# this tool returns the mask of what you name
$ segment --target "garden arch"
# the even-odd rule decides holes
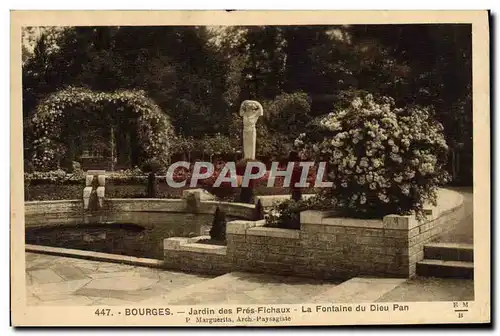
[[[70,132],[77,133],[90,121],[96,127],[120,127],[128,123],[133,123],[141,160],[156,159],[161,165],[166,165],[170,156],[172,139],[175,134],[170,119],[153,100],[147,97],[144,91],[134,90],[121,90],[113,92],[97,92],[84,88],[69,87],[52,94],[39,104],[31,120],[31,128],[33,137],[31,158],[33,167],[38,170],[49,170],[57,168],[68,149],[68,137],[74,136]]]

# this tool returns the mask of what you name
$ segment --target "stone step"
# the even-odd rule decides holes
[[[333,288],[329,289],[307,301],[313,303],[367,303],[374,302],[397,287],[407,281],[407,279],[395,278],[372,278],[356,277],[344,282]]]
[[[445,260],[429,259],[425,259],[417,263],[416,270],[417,275],[431,277],[450,278],[454,278],[473,279],[474,275],[474,267],[473,262],[463,261]]]
[[[339,283],[304,278],[242,272],[232,272],[221,276],[176,290],[168,293],[160,297],[156,297],[146,301],[142,301],[141,304],[198,305],[227,304],[289,304],[307,302],[314,296],[331,288],[335,287]]]
[[[424,259],[433,259],[454,261],[458,261],[473,262],[473,244],[454,243],[450,243],[440,242],[438,243],[429,243],[424,246]]]

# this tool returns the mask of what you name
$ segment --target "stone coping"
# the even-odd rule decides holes
[[[289,194],[285,195],[268,195],[256,196],[254,197],[255,201],[255,205],[260,200],[263,207],[271,207],[278,203],[291,199],[292,194]],[[303,194],[302,197],[303,199],[307,199],[312,197],[316,195],[314,194]]]
[[[443,249],[456,249],[472,251],[474,250],[473,244],[462,243],[446,242],[434,242],[430,243],[426,243],[426,247],[440,248]]]
[[[200,207],[195,212],[189,211],[185,200],[181,199],[140,198],[109,198],[104,200],[104,211],[107,210],[111,212],[116,211],[145,212],[166,212],[202,214],[213,214],[216,207],[220,207],[229,216],[244,218],[250,218],[255,205],[253,204],[230,202],[216,201],[204,201],[200,202]],[[83,200],[51,200],[47,201],[25,201],[25,213],[32,215],[52,213],[71,213],[77,210],[83,210]],[[77,209],[79,204],[81,204],[81,209]]]
[[[271,237],[281,238],[296,239],[300,239],[300,230],[266,227],[252,227],[246,230],[246,235],[258,236]]]
[[[141,202],[148,202],[171,203],[181,203],[186,201],[184,199],[176,198],[172,199],[166,198],[106,198],[105,201],[110,202],[128,202],[132,203]],[[208,204],[218,205],[235,206],[241,207],[243,208],[254,209],[255,205],[253,204],[234,202],[219,201],[211,200],[203,201],[201,203]],[[82,202],[82,200],[76,199],[69,200],[51,200],[29,201],[24,201],[25,205],[51,204],[56,204]]]
[[[199,243],[200,240],[210,239],[210,236],[198,236],[190,238],[178,237],[173,237],[164,239],[164,250],[170,250],[190,252],[207,254],[226,255],[227,247],[222,245],[208,244]]]
[[[360,219],[340,217],[335,217],[335,211],[326,211],[308,210],[300,213],[300,219],[301,225],[325,225],[351,227],[374,228],[381,229],[404,230],[410,230],[416,227],[420,224],[417,220],[414,215],[387,215],[380,219]],[[426,222],[431,221],[459,207],[463,204],[463,197],[460,193],[447,189],[442,188],[438,190],[438,202],[437,206],[426,205],[424,209],[426,216]]]
[[[106,201],[110,202],[114,202],[118,201],[123,202],[137,202],[135,201],[142,202],[152,202],[150,201],[157,202],[163,202],[168,203],[173,202],[175,203],[184,201],[183,199],[177,198],[172,199],[168,198],[107,198]]]
[[[266,223],[265,219],[257,221],[241,220],[239,220],[231,221],[226,224],[226,234],[246,234],[246,233],[249,228],[258,227],[263,227]]]
[[[163,266],[164,261],[162,260],[143,258],[113,254],[104,253],[84,250],[80,250],[46,246],[25,244],[25,251],[29,252],[53,255],[59,256],[79,258],[88,260],[127,264],[137,266],[153,267],[158,268],[164,267]]]
[[[312,225],[321,225],[342,226],[351,227],[374,228],[383,228],[384,224],[382,220],[374,219],[361,219],[341,217],[330,217],[335,215],[333,213],[324,211],[308,210],[300,213],[300,220],[301,224]]]
[[[83,200],[73,199],[69,200],[48,200],[30,201],[26,201],[24,202],[25,206],[28,205],[34,205],[53,204],[58,204],[77,203],[82,203],[83,205]]]

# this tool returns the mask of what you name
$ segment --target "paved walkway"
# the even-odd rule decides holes
[[[461,193],[464,198],[464,202],[465,214],[461,221],[456,224],[451,230],[440,237],[437,241],[442,242],[447,242],[462,243],[473,244],[473,197],[472,188],[468,187],[453,187],[452,190],[456,191]]]
[[[173,291],[162,296],[149,299],[143,302],[154,305],[159,304],[189,305],[212,304],[295,304],[310,301],[312,297],[318,294],[332,289],[337,287],[338,282],[334,282],[302,278],[296,277],[280,276],[268,274],[258,274],[242,272],[231,272],[207,281],[200,285],[194,284],[177,291]]]
[[[401,284],[393,290],[382,296],[375,301],[380,302],[419,302],[442,301],[470,301],[474,300],[474,280],[465,279],[437,278],[416,277],[408,280]]]
[[[189,274],[158,269],[31,253],[26,253],[27,305],[75,306],[102,305],[157,305],[161,304],[184,305],[211,304],[290,304],[306,302],[343,303],[365,302],[444,301],[473,300],[473,280],[420,278],[414,279],[356,278],[341,283],[328,281],[271,275],[234,272],[217,277]]]
[[[159,269],[101,262],[39,254],[26,253],[26,267],[27,297],[28,305],[54,305],[59,306],[80,305],[123,305],[140,302],[192,284],[199,283],[211,278],[204,276],[165,271]]]
[[[248,304],[296,303],[303,302],[316,294],[335,286],[336,283],[310,279],[259,274],[231,273],[218,277],[189,274],[169,271],[160,269],[134,266],[39,254],[27,253],[27,264],[26,273],[28,305],[94,305],[163,304],[167,303],[181,305],[222,303],[227,304],[243,303]]]

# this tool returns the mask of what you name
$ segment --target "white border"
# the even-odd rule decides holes
[[[336,2],[334,6],[325,6],[325,2],[312,0],[306,1],[274,1],[272,6],[269,1],[256,0],[251,2],[237,4],[232,1],[215,1],[210,2],[192,1],[184,1],[177,4],[169,2],[169,8],[174,9],[185,9],[204,8],[209,9],[232,8],[259,9],[400,9],[482,9],[492,8],[495,13],[500,7],[500,1],[458,1],[442,2],[427,0],[410,3],[382,0],[376,2],[362,1]],[[26,9],[113,9],[121,8],[126,9],[164,9],[165,1],[144,1],[127,4],[122,1],[110,1],[104,2],[96,0],[88,0],[84,2],[71,3],[67,1],[58,1],[48,0],[43,2],[43,7],[39,1],[18,1],[9,0],[2,2],[7,8]],[[11,46],[7,45],[2,54],[3,88],[3,97],[2,102],[4,109],[1,115],[2,119],[0,132],[2,149],[1,153],[8,153],[10,149],[9,145],[10,141],[9,132],[10,108],[9,103],[10,73],[9,52]],[[10,165],[3,165],[0,169],[2,169],[2,178],[0,188],[2,192],[2,213],[6,214],[4,223],[9,223],[9,196],[6,192],[11,189],[9,185]],[[4,310],[2,312],[5,319],[3,325],[9,325],[9,294],[8,290],[10,279],[5,271],[2,295]],[[9,13],[6,9],[2,12],[2,40],[9,44],[10,35]],[[2,259],[4,270],[9,268],[9,255],[6,250]],[[9,235],[4,231],[1,243],[5,246],[9,246]],[[95,335],[103,332],[94,330],[83,332]],[[427,335],[432,334],[428,329],[416,332]],[[494,34],[494,43],[498,46],[498,35]],[[493,241],[498,241],[498,229]],[[219,332],[212,329],[204,332],[212,333]],[[4,230],[8,230],[8,225],[4,225]],[[335,332],[345,333],[345,331],[335,330]],[[498,208],[499,204],[495,203],[494,208]],[[496,91],[490,94],[499,93],[496,86]],[[10,328],[7,332],[14,332]],[[121,332],[119,331],[111,331],[107,332]],[[315,332],[326,332],[318,330]]]

